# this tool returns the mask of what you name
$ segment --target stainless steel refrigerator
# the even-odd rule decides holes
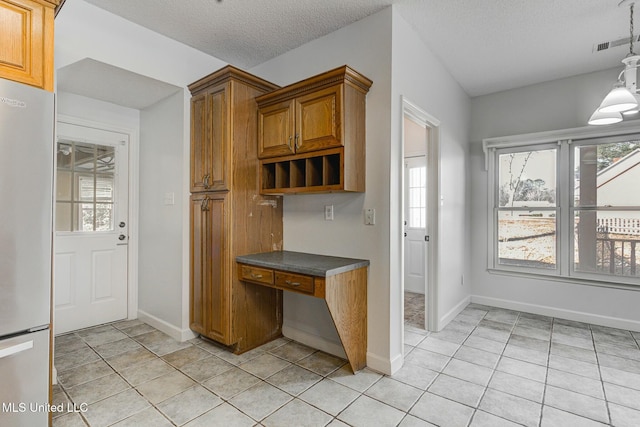
[[[46,426],[48,421],[49,377],[49,329],[51,305],[52,249],[54,102],[52,93],[0,78],[0,427],[29,426]]]

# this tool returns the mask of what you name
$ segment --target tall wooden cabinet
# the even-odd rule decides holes
[[[240,281],[235,262],[236,255],[282,250],[282,198],[259,194],[259,167],[257,155],[257,105],[254,98],[278,87],[230,65],[188,86],[192,94],[191,107],[191,242],[190,327],[197,333],[226,345],[233,346],[236,352],[241,353],[281,335],[282,315],[282,291]]]
[[[38,87],[53,92],[54,58],[54,10],[61,0],[0,0],[0,78],[12,80]]]

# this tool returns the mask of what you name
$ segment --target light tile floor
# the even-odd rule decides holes
[[[439,334],[405,326],[405,364],[394,376],[384,376],[366,369],[353,376],[345,361],[283,338],[237,357],[217,345],[198,339],[181,343],[139,321],[124,321],[56,337],[56,362],[59,384],[54,390],[54,404],[88,404],[86,412],[56,414],[53,426],[246,426],[459,426],[537,426],[582,427],[610,425],[623,427],[640,425],[640,333],[632,332],[471,304]]]
[[[425,295],[411,292],[404,291],[404,317],[405,325],[412,326],[420,329],[424,329],[425,321]]]

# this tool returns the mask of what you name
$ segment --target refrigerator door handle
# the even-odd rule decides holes
[[[28,350],[33,348],[33,340],[26,342],[5,348],[0,350],[0,359]]]

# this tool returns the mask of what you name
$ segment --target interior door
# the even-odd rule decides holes
[[[426,156],[405,158],[405,210],[405,231],[404,282],[406,291],[425,294],[426,254],[426,214],[427,210],[426,201],[426,188],[427,184],[426,175]]]
[[[54,326],[56,334],[127,318],[128,199],[128,135],[114,132],[59,122],[56,152],[56,181],[54,285],[55,305]]]

